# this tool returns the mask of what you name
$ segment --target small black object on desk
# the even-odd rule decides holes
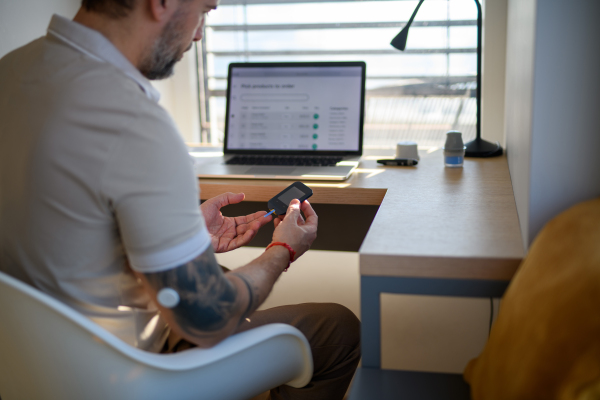
[[[388,166],[414,166],[418,164],[418,160],[414,159],[410,159],[403,158],[399,159],[380,159],[376,161],[379,163]]]

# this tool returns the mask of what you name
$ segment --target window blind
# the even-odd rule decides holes
[[[203,141],[218,144],[223,140],[227,67],[232,62],[337,61],[365,61],[367,65],[364,140],[365,147],[393,147],[398,141],[412,140],[424,147],[438,147],[444,144],[446,132],[451,129],[462,130],[465,142],[475,137],[476,110],[476,6],[472,0],[429,0],[424,2],[410,29],[406,50],[402,53],[388,44],[406,23],[419,1],[404,0],[388,1],[364,0],[222,0],[217,10],[208,15],[205,27],[205,38],[197,47]]]

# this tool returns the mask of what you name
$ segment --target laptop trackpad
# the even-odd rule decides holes
[[[287,175],[293,175],[293,171],[297,168],[295,167],[288,167],[278,166],[276,167],[253,167],[246,171],[247,174],[258,175],[276,175],[280,176]]]

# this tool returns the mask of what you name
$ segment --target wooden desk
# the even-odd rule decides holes
[[[515,202],[506,158],[466,159],[464,168],[450,169],[443,166],[441,149],[431,153],[420,152],[421,160],[417,167],[384,167],[376,163],[377,157],[390,155],[391,150],[369,150],[362,160],[359,170],[343,183],[304,182],[315,191],[310,203],[324,204],[381,205],[359,251],[361,275],[368,276],[413,277],[450,279],[481,279],[509,281],[524,255]],[[201,198],[205,199],[227,191],[244,192],[248,201],[265,202],[288,185],[288,181],[204,179],[200,182]],[[221,158],[204,158],[201,162],[220,162]]]
[[[390,375],[393,371],[381,371],[380,320],[380,295],[385,292],[392,293],[478,297],[501,297],[524,255],[518,218],[506,157],[483,159],[466,159],[464,168],[452,169],[443,167],[441,150],[430,153],[420,152],[421,160],[417,167],[382,167],[375,160],[391,154],[391,150],[369,150],[363,158],[359,170],[347,181],[340,184],[306,183],[314,189],[313,203],[372,205],[381,204],[360,248],[361,302],[363,368],[355,379],[354,386],[365,387],[361,377],[368,376],[369,382],[377,382],[381,373]],[[213,181],[205,180],[201,183],[202,197],[207,198],[225,191],[245,191],[248,200],[266,201],[287,185],[285,181]],[[353,391],[351,398],[361,397]]]

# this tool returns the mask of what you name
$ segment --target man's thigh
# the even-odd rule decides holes
[[[241,323],[236,332],[241,332],[264,325],[272,323],[284,323],[295,327],[303,333],[309,342],[312,348],[330,345],[345,345],[356,346],[359,341],[359,321],[353,313],[343,306],[333,303],[304,303],[292,305],[286,305],[254,312],[251,316]],[[162,352],[175,352],[184,350],[196,346],[172,332]]]
[[[355,346],[359,341],[360,324],[355,315],[345,307],[334,303],[303,303],[292,305],[286,305],[258,311],[254,313],[241,324],[237,331],[240,332],[271,323],[284,323],[294,326],[304,334],[312,347],[317,347],[329,345],[344,345]]]

